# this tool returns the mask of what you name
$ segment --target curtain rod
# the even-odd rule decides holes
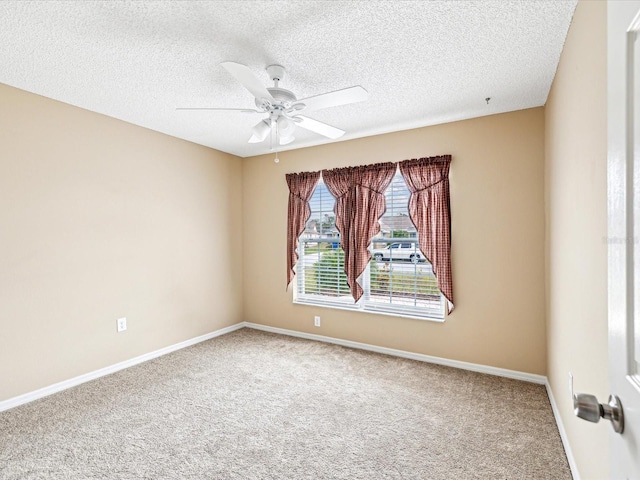
[[[363,167],[374,167],[377,165],[381,165],[391,163],[395,163],[397,167],[395,168],[399,168],[399,164],[403,162],[418,161],[424,160],[433,163],[444,163],[448,161],[451,162],[452,160],[452,154],[447,154],[445,155],[439,155],[428,157],[424,157],[408,159],[403,160],[394,162],[380,162],[372,164],[368,164],[352,166],[341,167],[337,167],[321,169],[320,172],[324,170],[349,169],[353,169]],[[298,172],[298,174],[303,173],[314,173],[312,172]]]

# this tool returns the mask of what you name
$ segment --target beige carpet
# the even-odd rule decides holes
[[[0,479],[479,479],[571,479],[570,473],[546,393],[543,386],[247,329],[237,331],[0,414]]]

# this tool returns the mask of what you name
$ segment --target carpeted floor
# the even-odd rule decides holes
[[[544,386],[247,329],[242,329],[0,414],[0,479],[479,479],[571,479],[571,475]]]

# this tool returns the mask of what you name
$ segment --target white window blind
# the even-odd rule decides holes
[[[299,258],[296,266],[297,284],[297,302],[318,303],[341,306],[354,305],[344,272],[344,253],[340,247],[340,237],[335,225],[335,215],[334,211],[335,199],[329,192],[324,183],[320,181],[310,201],[311,214],[304,231],[300,238],[298,249]]]
[[[299,259],[296,266],[297,284],[296,303],[303,303],[347,308],[421,318],[440,319],[444,317],[443,298],[437,287],[437,283],[430,264],[419,249],[416,229],[409,218],[408,209],[409,192],[402,176],[398,171],[385,192],[386,212],[380,220],[381,231],[373,240],[371,246],[372,259],[360,280],[365,292],[359,302],[354,303],[344,272],[344,253],[340,247],[339,234],[335,226],[334,200],[321,179],[310,201],[311,216],[299,241],[298,253]]]

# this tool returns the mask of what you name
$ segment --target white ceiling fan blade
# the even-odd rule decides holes
[[[229,108],[224,108],[202,107],[177,107],[176,110],[196,110],[219,111],[238,111],[244,113],[263,113],[258,110],[254,109]]]
[[[295,118],[303,119],[299,122],[296,122],[298,126],[327,137],[333,139],[339,138],[345,134],[345,131],[327,124],[318,121],[298,114]]]
[[[368,97],[368,93],[361,85],[347,88],[314,96],[299,100],[293,107],[301,103],[305,105],[304,110],[308,111],[354,103],[366,100]]]
[[[267,89],[249,68],[245,65],[233,62],[224,62],[220,64],[223,67],[237,80],[259,100],[265,99],[271,102],[275,101]]]

